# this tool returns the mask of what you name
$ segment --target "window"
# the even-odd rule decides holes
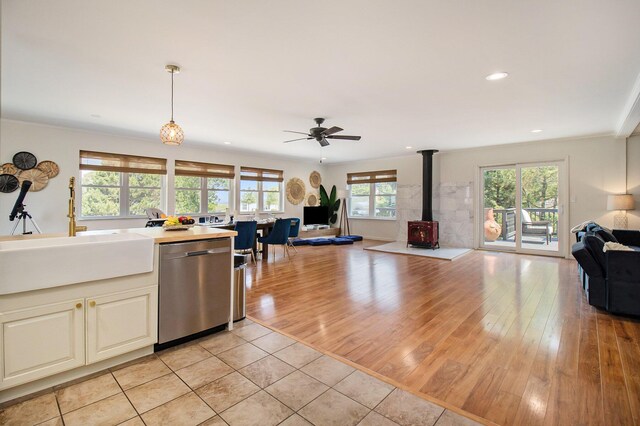
[[[223,213],[232,207],[230,204],[232,183],[235,176],[235,170],[233,165],[214,164],[180,160],[176,160],[175,165],[175,214],[210,214]]]
[[[394,219],[396,216],[396,206],[397,174],[396,170],[379,171],[354,173],[347,174],[347,182],[350,188],[349,195],[349,216],[354,217]]]
[[[255,211],[264,212],[279,212],[283,210],[282,184],[283,180],[283,173],[281,170],[261,169],[257,168],[241,167],[240,196],[240,207],[241,213],[247,213]]]
[[[80,216],[84,218],[125,217],[144,216],[146,208],[161,208],[164,204],[164,175],[166,175],[166,159],[87,151],[80,151],[80,181],[81,185],[80,198]]]

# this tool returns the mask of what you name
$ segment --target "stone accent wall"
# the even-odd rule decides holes
[[[407,225],[408,221],[420,220],[422,212],[422,185],[397,185],[396,200],[396,224],[397,226],[396,241],[405,242],[407,241],[407,237],[408,229]]]
[[[438,218],[440,230],[440,245],[449,247],[472,248],[474,243],[473,239],[474,229],[473,182],[446,182],[440,184],[439,190],[437,195],[439,199],[439,207],[438,212],[433,214]]]

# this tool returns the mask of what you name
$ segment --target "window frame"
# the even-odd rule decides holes
[[[235,165],[209,163],[187,160],[178,160],[176,159],[174,163],[174,213],[182,215],[195,215],[199,216],[210,215],[218,215],[226,213],[225,211],[209,211],[209,206],[208,197],[210,191],[227,191],[228,209],[233,212],[235,205]],[[181,191],[200,191],[200,212],[177,213],[177,195]],[[181,188],[176,186],[176,177],[200,178],[200,188]],[[209,189],[208,184],[208,178],[217,179],[226,179],[228,183],[228,189]]]
[[[224,191],[228,192],[229,209],[231,213],[234,211],[234,179],[229,177],[217,177],[220,179],[226,179],[229,183],[229,189],[225,190],[221,189],[209,189],[207,179],[216,177],[203,176],[174,175],[174,210],[176,215],[218,215],[226,213],[225,211],[220,211],[212,212],[208,211],[208,199],[209,191]],[[177,206],[176,197],[179,191],[200,191],[200,212],[191,212],[177,213]],[[189,177],[196,177],[200,179],[200,188],[178,188],[175,183],[175,178],[180,176]]]
[[[248,167],[241,167],[240,180],[240,184],[237,193],[237,204],[239,213],[244,215],[253,213],[253,211],[248,211],[242,210],[242,194],[246,192],[257,193],[257,204],[256,213],[263,214],[280,214],[284,213],[284,199],[283,170],[263,169]],[[274,182],[278,184],[278,192],[279,196],[278,203],[278,210],[274,211],[264,209],[264,196],[270,192],[274,193],[277,191],[269,191],[264,189],[263,182]],[[247,190],[242,190],[242,181],[251,182],[255,183],[257,189]],[[248,174],[255,174],[255,180],[250,176]]]
[[[379,220],[393,221],[397,220],[397,170],[384,170],[380,171],[347,173],[348,193],[347,203],[348,202],[347,211],[349,219],[356,219]],[[367,195],[353,195],[352,191],[353,185],[362,185],[369,184],[368,205],[368,214],[365,216],[356,216],[352,215],[352,197],[367,197]],[[376,216],[376,196],[387,197],[396,197],[396,204],[393,217],[380,216]],[[376,185],[379,183],[395,183],[395,190],[393,194],[378,194]]]
[[[129,173],[146,174],[158,174],[156,173],[133,172],[119,171],[110,171],[119,175],[119,185],[84,185],[83,180],[83,170],[79,170],[79,176],[78,180],[80,183],[79,187],[78,204],[77,209],[79,213],[78,220],[98,220],[121,219],[132,219],[147,218],[145,214],[139,215],[131,214],[129,202],[130,189],[156,189],[160,190],[160,205],[155,208],[166,210],[166,175],[160,175],[160,187],[129,187]],[[119,214],[112,216],[85,216],[82,207],[83,187],[96,188],[112,188],[119,189]]]
[[[79,220],[131,219],[143,218],[147,216],[131,214],[129,201],[130,193],[129,174],[149,174],[160,175],[160,187],[133,187],[133,189],[158,189],[160,193],[160,205],[154,208],[166,209],[167,198],[166,189],[167,182],[166,178],[167,172],[166,166],[167,160],[163,158],[83,150],[79,150],[79,164],[78,179],[80,191],[76,201]],[[112,216],[86,216],[82,210],[83,187],[104,188],[119,188],[119,214]],[[101,171],[119,173],[119,185],[84,185],[83,171]]]

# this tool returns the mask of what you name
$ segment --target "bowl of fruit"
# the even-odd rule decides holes
[[[168,216],[162,227],[166,230],[186,230],[194,226],[195,226],[195,220],[189,216]]]

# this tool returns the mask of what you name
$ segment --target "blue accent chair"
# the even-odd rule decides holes
[[[293,243],[294,240],[298,237],[300,228],[300,218],[292,218],[288,219],[291,221],[291,226],[290,230],[287,244],[291,247],[293,247],[297,254],[297,250],[296,247]]]
[[[240,222],[236,222],[234,229],[238,234],[238,235],[234,237],[234,250],[243,253],[250,251],[253,263],[255,263],[254,246],[257,229],[257,221],[242,221]]]
[[[275,245],[282,245],[285,255],[289,256],[288,247],[288,241],[290,232],[291,224],[291,219],[277,219],[274,224],[272,229],[267,236],[263,237],[259,237],[258,240],[260,243],[274,246],[274,252],[273,256],[275,261]]]

